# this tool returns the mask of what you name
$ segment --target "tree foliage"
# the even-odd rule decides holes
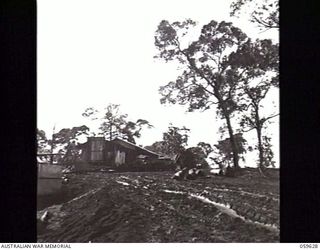
[[[203,142],[199,142],[197,145],[197,147],[201,149],[206,159],[207,156],[208,158],[208,156],[213,150],[212,146],[208,143]]]
[[[188,134],[190,130],[184,126],[180,128],[172,125],[173,124],[170,124],[167,131],[163,133],[163,139],[162,141],[158,141],[149,146],[146,146],[145,148],[152,151],[156,152],[160,154],[172,157],[181,152],[186,148],[188,140],[189,135]]]
[[[257,24],[260,29],[264,29],[279,28],[279,0],[236,0],[230,5],[231,9],[230,16],[237,16],[241,13],[247,8],[250,12],[250,18],[249,20],[253,23]]]
[[[103,114],[102,119],[98,117],[101,112],[93,107],[87,108],[82,115],[93,120],[100,120],[101,122],[99,129],[99,134],[107,137],[107,139],[111,140],[115,138],[121,138],[130,142],[135,143],[135,138],[140,138],[142,129],[146,127],[150,128],[154,127],[145,119],[138,119],[135,121],[128,120],[128,114],[123,114],[120,110],[120,104],[108,104]]]
[[[242,77],[237,95],[237,101],[241,116],[240,126],[243,132],[246,132],[255,129],[257,134],[257,146],[255,147],[259,152],[259,168],[265,167],[264,166],[266,152],[272,150],[263,146],[263,130],[267,128],[267,125],[272,118],[278,115],[276,112],[266,115],[262,115],[263,102],[271,88],[279,87],[279,51],[278,44],[274,44],[269,40],[265,40],[257,40],[252,43],[244,44],[237,54],[231,55],[235,69],[242,73]]]
[[[233,27],[231,23],[223,22],[219,23],[212,21],[203,27],[199,39],[193,42],[186,48],[181,47],[184,32],[178,29],[188,30],[189,26],[195,25],[193,21],[189,20],[183,22],[175,22],[171,24],[167,21],[163,21],[159,24],[155,39],[155,44],[159,51],[158,57],[167,61],[172,60],[177,60],[185,66],[185,68],[181,75],[174,81],[170,82],[166,85],[159,88],[162,95],[161,103],[177,103],[188,106],[189,111],[200,109],[204,110],[210,108],[211,105],[217,102],[226,109],[227,113],[232,113],[232,95],[237,82],[236,80],[237,76],[233,74],[232,70],[229,66],[228,60],[229,54],[247,40],[246,36],[240,29]]]
[[[164,142],[162,141],[157,141],[155,142],[151,145],[145,146],[146,149],[157,153],[161,155],[165,155],[169,156],[168,151],[168,149],[166,147]]]
[[[37,149],[38,153],[43,153],[47,151],[46,148],[47,150],[48,144],[48,140],[46,136],[45,131],[37,129]]]
[[[231,145],[230,138],[226,138],[226,139],[221,140],[216,144],[214,146],[213,152],[215,153],[215,157],[210,157],[215,163],[221,167],[223,166],[224,167],[228,165],[232,162],[233,157],[233,153]],[[247,152],[247,142],[242,133],[238,133],[236,134],[235,135],[235,140],[237,145],[239,156],[240,154],[243,161],[244,159],[243,155]]]
[[[58,132],[53,135],[53,143],[54,147],[60,146],[64,147],[62,149],[66,151],[70,143],[76,143],[81,135],[88,135],[89,129],[87,126],[83,125],[82,126],[78,126],[70,128],[64,128],[62,129]]]
[[[263,136],[262,138],[263,156],[263,160],[262,165],[263,167],[267,167],[272,166],[270,167],[275,167],[274,154],[272,150],[271,139],[271,138],[267,136]]]
[[[122,133],[122,138],[129,141],[130,142],[135,143],[135,138],[140,138],[142,129],[146,127],[147,128],[152,128],[153,126],[146,120],[142,119],[139,119],[134,122],[130,121],[129,121],[121,128],[120,129],[121,135]]]
[[[194,157],[196,166],[200,168],[208,168],[209,166],[209,165],[206,159],[207,159],[208,156],[213,150],[210,144],[203,142],[199,142],[196,147],[191,147],[187,149],[193,153]]]
[[[168,128],[168,131],[163,134],[163,144],[166,150],[167,155],[174,155],[179,153],[183,150],[184,150],[187,145],[189,135],[188,134],[190,130],[184,126],[180,128],[176,127],[171,124]]]
[[[189,111],[210,109],[211,105],[216,104],[218,115],[226,121],[227,127],[233,150],[234,166],[238,168],[238,155],[233,133],[231,119],[238,106],[235,97],[235,93],[242,76],[239,72],[233,65],[234,55],[250,40],[239,28],[235,27],[229,22],[220,22],[212,21],[203,27],[199,39],[190,43],[185,47],[182,46],[184,38],[190,28],[196,24],[192,20],[170,23],[164,20],[160,23],[156,32],[155,40],[155,44],[159,52],[158,57],[166,61],[175,60],[185,67],[182,72],[177,78],[159,89],[162,96],[161,103],[168,103],[184,105],[188,105]]]
[[[127,114],[122,114],[119,109],[120,105],[116,104],[110,104],[106,107],[105,111],[106,111],[102,120],[102,122],[100,128],[101,134],[105,135],[110,140],[111,140],[117,137],[121,137],[122,135],[122,130],[124,126],[126,126],[127,122],[126,120],[128,116]]]

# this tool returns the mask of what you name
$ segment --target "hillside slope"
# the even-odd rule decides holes
[[[47,225],[39,225],[38,232],[38,242],[45,242],[204,242],[279,242],[279,179],[275,170],[274,177],[267,179],[260,177],[256,170],[247,170],[242,176],[235,178],[230,178],[214,176],[190,181],[177,181],[170,178],[172,173],[159,172],[155,173],[105,173],[101,172],[81,174],[70,174],[70,181],[64,188],[60,201],[64,202],[38,211],[38,218],[47,210],[51,216]],[[39,204],[44,206],[43,200],[39,199]]]

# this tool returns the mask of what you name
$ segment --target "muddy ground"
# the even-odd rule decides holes
[[[179,181],[171,179],[172,173],[168,172],[111,173],[103,172],[96,172],[77,174],[69,174],[70,182],[63,185],[62,192],[56,197],[46,197],[38,198],[38,219],[45,211],[49,211],[49,220],[47,224],[39,223],[38,228],[38,242],[183,242],[279,242],[279,179],[277,170],[272,171],[273,176],[267,179],[260,176],[256,170],[245,170],[243,175],[235,178],[212,176],[190,181]]]

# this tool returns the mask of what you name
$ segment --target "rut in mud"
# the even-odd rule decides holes
[[[47,227],[38,230],[38,242],[181,242],[279,242],[279,188],[278,178],[270,180],[251,178],[227,178],[221,177],[203,178],[191,181],[178,181],[170,179],[171,173],[93,173],[70,175],[70,182],[65,188],[76,191],[76,197],[67,202],[44,209],[38,212],[38,217],[47,210],[52,214]]]

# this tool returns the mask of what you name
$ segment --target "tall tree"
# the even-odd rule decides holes
[[[260,111],[261,107],[261,102],[264,98],[270,88],[270,85],[261,85],[257,87],[251,88],[245,88],[245,93],[249,98],[250,101],[249,104],[243,106],[248,109],[249,113],[243,115],[242,119],[240,124],[244,132],[247,132],[251,130],[255,129],[257,134],[257,144],[256,148],[259,152],[259,163],[258,167],[262,170],[262,168],[266,166],[265,162],[267,159],[265,156],[267,152],[271,150],[271,144],[263,141],[264,137],[266,139],[269,137],[263,136],[263,129],[265,129],[270,119],[272,119],[279,114],[274,114],[267,116],[262,116]]]
[[[166,61],[170,61],[175,60],[185,67],[182,73],[177,79],[158,89],[162,95],[161,103],[177,103],[183,105],[189,105],[188,109],[189,111],[209,109],[213,104],[217,104],[217,113],[226,122],[233,154],[233,164],[235,168],[239,168],[239,160],[237,146],[234,137],[234,133],[231,119],[234,113],[237,109],[234,96],[241,73],[237,74],[232,65],[229,57],[231,53],[238,50],[242,45],[248,41],[247,37],[240,29],[235,27],[230,23],[222,21],[220,23],[213,21],[203,26],[199,39],[183,47],[182,44],[186,44],[185,38],[188,31],[195,24],[192,20],[170,23],[164,20],[160,23],[156,32],[155,40],[155,44],[159,52],[158,56]]]
[[[264,106],[262,104],[271,88],[280,86],[278,78],[279,72],[279,61],[278,44],[272,44],[271,40],[258,40],[253,43],[249,42],[242,47],[239,52],[232,55],[232,60],[233,64],[238,71],[244,72],[241,82],[241,87],[239,89],[237,102],[241,111],[242,109],[242,118],[240,124],[243,132],[246,132],[255,129],[257,134],[257,148],[259,152],[259,167],[262,171],[266,157],[264,157],[271,149],[263,146],[271,146],[271,143],[263,143],[263,138],[268,138],[263,135],[263,129],[267,128],[268,121],[278,115],[276,111],[266,116],[263,116],[261,110]]]
[[[250,16],[249,20],[253,23],[257,24],[260,29],[270,29],[274,28],[279,29],[279,0],[236,0],[230,5],[231,9],[230,16],[237,16],[241,13],[243,13],[245,8],[249,9]]]
[[[100,132],[98,133],[107,137],[107,139],[111,140],[115,138],[121,138],[133,143],[135,143],[135,138],[141,138],[141,132],[143,128],[151,128],[153,127],[147,120],[143,119],[137,119],[136,121],[132,121],[128,120],[128,114],[123,114],[120,110],[120,104],[108,104],[103,114],[102,119],[98,117],[101,112],[98,110],[91,107],[86,109],[82,115],[93,120],[101,120],[101,124],[99,128]]]
[[[109,104],[106,108],[106,112],[104,116],[103,121],[100,127],[100,129],[103,135],[107,136],[108,139],[111,140],[121,135],[121,131],[122,127],[126,125],[126,118],[129,116],[126,114],[121,114],[119,109],[120,105],[116,104]]]

